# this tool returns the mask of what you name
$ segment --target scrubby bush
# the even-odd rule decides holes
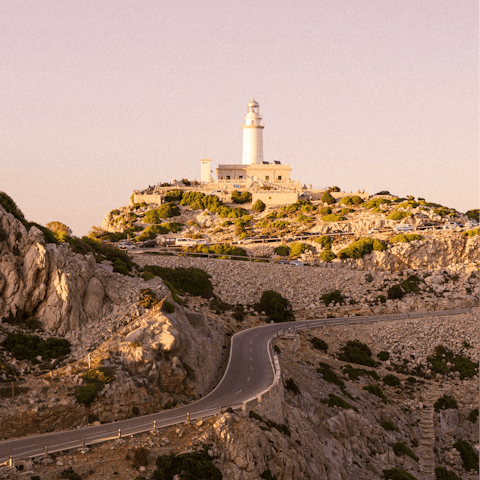
[[[171,454],[159,456],[156,461],[157,468],[153,473],[152,480],[172,480],[177,475],[183,479],[208,480],[221,480],[223,477],[221,472],[212,462],[213,458],[208,454],[209,446],[204,444],[202,451],[194,452],[177,455]]]
[[[329,215],[322,216],[322,221],[327,222],[334,222],[346,220],[346,218],[340,215],[333,214],[329,214]]]
[[[478,227],[474,229],[473,229],[463,232],[463,235],[466,236],[474,236],[479,235],[479,229]]]
[[[147,466],[148,464],[148,450],[144,447],[138,447],[134,449],[133,448],[132,454],[133,452],[133,467],[137,469],[138,469],[142,466]]]
[[[449,471],[444,467],[436,467],[435,470],[435,479],[438,480],[461,480],[454,472],[450,471]]]
[[[398,432],[399,430],[399,428],[391,421],[384,421],[386,422],[382,422],[381,426],[387,431],[394,431]]]
[[[312,337],[310,340],[312,347],[318,350],[321,350],[326,352],[328,349],[328,344],[323,340],[317,337]]]
[[[389,359],[390,357],[390,356],[389,352],[384,351],[380,351],[377,356],[381,361],[385,361]]]
[[[148,288],[144,289],[140,289],[140,300],[137,304],[137,306],[141,306],[146,309],[150,309],[157,304],[158,304],[158,300],[156,296],[152,290]]]
[[[151,265],[146,265],[144,268],[145,272],[149,272],[156,276],[161,277],[169,288],[172,287],[177,290],[189,293],[196,296],[202,295],[211,296],[213,288],[210,278],[212,277],[203,270],[196,268],[180,268],[182,267],[172,268],[162,267]]]
[[[70,353],[70,344],[67,340],[51,337],[46,340],[43,340],[37,336],[11,333],[7,333],[7,338],[0,344],[18,360],[28,360],[32,362],[37,362],[36,357],[41,355],[43,360],[51,360]]]
[[[365,208],[370,209],[378,208],[381,204],[390,204],[391,200],[383,198],[376,198],[378,199],[373,199],[369,200],[363,204]]]
[[[408,243],[415,240],[423,240],[423,237],[419,235],[415,234],[400,234],[391,238],[389,241],[394,244],[397,243]]]
[[[280,245],[274,249],[274,253],[277,255],[282,256],[284,257],[289,255],[290,253],[290,249],[288,246],[284,245]]]
[[[394,285],[388,289],[387,293],[388,299],[393,299],[391,300],[397,299],[401,299],[405,294],[404,290],[403,289],[400,285]]]
[[[335,258],[336,260],[336,255],[330,250],[328,249],[326,249],[320,253],[320,259],[324,262],[332,262]]]
[[[323,235],[315,239],[315,242],[320,244],[323,248],[328,249],[330,249],[332,244],[332,240],[330,236],[326,235]]]
[[[463,440],[459,440],[452,446],[460,452],[464,467],[468,471],[472,470],[479,471],[479,466],[478,455],[472,447],[467,441]]]
[[[385,304],[387,300],[385,296],[383,295],[378,295],[376,298],[376,302],[380,303]]]
[[[375,361],[371,358],[371,351],[368,346],[357,340],[352,341],[348,341],[346,345],[342,348],[342,352],[339,356],[340,360],[371,367],[375,367],[376,365]]]
[[[339,187],[338,186],[334,186],[330,188],[327,190],[335,192],[339,192],[341,191]]]
[[[328,215],[332,213],[332,208],[330,207],[322,207],[319,211],[321,215]]]
[[[351,197],[350,196],[346,196],[342,198],[341,198],[339,202],[339,205],[353,205],[353,202]]]
[[[335,204],[336,200],[335,199],[330,193],[330,192],[326,191],[323,195],[322,194],[321,201],[330,205],[331,205]]]
[[[75,391],[75,397],[78,402],[88,406],[98,397],[98,392],[97,385],[94,383],[91,384],[88,384],[84,386],[77,387]]]
[[[373,251],[383,251],[387,249],[387,247],[385,243],[377,239],[365,238],[356,241],[352,243],[347,247],[343,249],[338,252],[337,257],[341,259],[348,258],[359,259],[363,257],[364,255],[369,254]]]
[[[358,409],[354,406],[351,405],[344,400],[342,398],[332,394],[329,394],[329,399],[327,400],[328,399],[321,400],[321,403],[325,404],[331,407],[337,407],[345,409],[352,409],[358,413]]]
[[[399,386],[401,383],[399,378],[392,374],[387,374],[383,379],[383,383],[389,386]]]
[[[414,275],[410,275],[408,278],[400,283],[401,286],[405,292],[406,293],[414,293],[419,291],[419,287],[418,289],[419,284],[423,282],[418,276]]]
[[[469,219],[479,221],[479,215],[480,209],[473,209],[468,211],[467,210],[466,214]]]
[[[340,211],[340,213],[342,216],[347,214],[355,212],[355,210],[353,209],[346,208],[342,208]]]
[[[412,214],[409,212],[394,210],[396,211],[391,212],[386,218],[388,219],[395,220],[400,220],[407,217],[411,216]]]
[[[294,242],[290,244],[290,256],[293,257],[297,257],[309,250],[310,248],[309,246],[303,243],[299,242]]]
[[[171,303],[165,300],[164,300],[162,304],[162,310],[169,314],[174,313],[175,309],[174,305]]]
[[[445,395],[444,395],[436,401],[434,405],[434,408],[437,413],[441,410],[454,409],[458,409],[458,405],[456,401],[456,400],[449,396]]]
[[[338,377],[334,371],[331,367],[331,366],[325,363],[321,362],[319,368],[317,368],[317,372],[321,374],[324,380],[329,383],[336,385],[343,389],[345,388],[345,383],[340,379]]]
[[[237,190],[234,190],[231,195],[232,202],[238,204],[251,203],[252,199],[252,195],[250,192],[246,191],[242,192],[242,193]]]
[[[162,223],[163,219],[181,215],[178,207],[172,203],[167,203],[160,206],[159,208],[147,211],[143,219],[143,223],[158,224]]]
[[[79,377],[83,379],[89,384],[107,384],[112,382],[115,378],[111,370],[107,368],[99,367],[101,368],[97,368],[91,369],[85,373]]]
[[[283,322],[294,321],[294,316],[292,311],[292,307],[289,301],[280,294],[271,290],[263,291],[260,301],[256,306],[257,311],[264,311],[268,317],[268,320],[276,322]]]
[[[321,296],[321,300],[325,303],[326,306],[329,306],[333,301],[334,305],[343,303],[344,299],[344,298],[339,291],[340,290],[336,290],[328,294],[325,294]]]
[[[166,202],[170,202],[181,201],[183,197],[183,192],[184,191],[176,189],[178,190],[170,190],[165,193],[165,200]]]
[[[470,422],[474,423],[477,421],[479,414],[479,409],[477,408],[475,409],[474,409],[470,412],[469,417],[468,416]]]
[[[252,206],[252,208],[253,212],[257,213],[261,213],[262,212],[265,210],[266,206],[263,201],[262,202],[259,198]]]
[[[287,391],[291,391],[294,395],[300,394],[301,393],[299,388],[296,384],[292,378],[290,378],[286,380],[285,387]]]
[[[381,399],[384,404],[387,404],[387,399],[380,387],[376,385],[369,385],[362,388],[372,394],[377,396]]]
[[[227,255],[234,256],[243,257],[247,256],[246,250],[236,246],[220,244],[210,245],[211,246],[204,245],[200,245],[188,248],[188,251],[203,253],[209,253],[219,255]]]
[[[377,373],[373,370],[358,369],[353,367],[352,366],[347,364],[343,370],[343,373],[347,375],[350,379],[351,380],[355,380],[362,376],[368,376],[376,380],[379,380],[379,377]]]
[[[236,321],[243,321],[246,315],[243,305],[237,304],[235,307],[234,311],[233,316]]]
[[[387,480],[417,480],[417,478],[408,472],[402,469],[398,468],[394,468],[390,469],[382,470],[383,474],[381,478]]]

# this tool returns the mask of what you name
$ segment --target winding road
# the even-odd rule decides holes
[[[449,315],[472,312],[472,308],[452,310],[429,312],[414,312],[398,314],[306,320],[294,322],[271,324],[251,328],[235,334],[232,339],[229,361],[224,375],[217,387],[209,394],[196,402],[173,409],[148,415],[102,425],[46,434],[29,436],[0,442],[0,465],[12,459],[23,459],[63,450],[71,449],[118,438],[122,436],[137,434],[153,430],[155,421],[156,429],[218,414],[220,408],[225,409],[229,407],[239,409],[246,402],[256,399],[257,395],[268,390],[275,381],[275,375],[279,375],[279,370],[275,372],[274,357],[270,341],[275,335],[304,329],[344,324],[367,323],[387,320]]]

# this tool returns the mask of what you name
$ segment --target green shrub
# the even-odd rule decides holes
[[[377,239],[365,238],[356,241],[351,244],[347,247],[343,249],[338,252],[337,257],[342,259],[347,258],[361,259],[364,255],[369,254],[374,250],[377,251],[383,251],[387,249],[387,247],[385,243]]]
[[[395,236],[390,239],[390,243],[408,243],[415,240],[423,240],[423,237],[419,235],[415,234],[400,234]]]
[[[345,409],[352,409],[358,413],[358,409],[354,406],[351,405],[341,398],[332,394],[329,394],[329,399],[327,400],[328,399],[321,400],[321,403],[325,404],[331,407],[335,407],[334,406]]]
[[[209,253],[219,255],[226,255],[242,257],[247,256],[246,250],[236,246],[220,244],[210,245],[211,246],[203,245],[198,245],[193,247],[189,247],[187,251],[191,251],[201,253]]]
[[[321,201],[330,205],[331,205],[335,204],[336,200],[335,199],[330,193],[330,192],[326,191],[323,195],[322,194]]]
[[[174,476],[178,475],[181,479],[210,480],[221,480],[223,477],[221,472],[212,462],[213,458],[208,454],[209,446],[203,444],[203,449],[199,451],[177,455],[173,454],[158,456],[156,463],[157,468],[153,473],[152,480],[173,480]]]
[[[168,287],[172,286],[177,290],[189,293],[196,296],[202,295],[211,296],[213,288],[210,278],[212,277],[203,270],[196,268],[183,268],[179,267],[175,268],[160,267],[152,265],[146,265],[144,268],[145,272],[149,272],[154,275],[160,277],[166,282]]]
[[[249,418],[252,418],[257,420],[261,422],[264,422],[264,419],[260,415],[255,412],[251,410],[249,412]]]
[[[232,202],[238,204],[251,203],[252,199],[252,195],[250,192],[246,191],[242,192],[242,193],[237,190],[234,190],[231,195]]]
[[[335,186],[330,188],[329,187],[328,191],[339,192],[341,191],[339,187],[337,186]]]
[[[266,207],[264,203],[259,199],[253,204],[252,209],[252,211],[256,213],[259,213],[264,211]]]
[[[377,373],[373,370],[357,369],[353,367],[350,365],[346,365],[344,369],[343,368],[343,373],[347,375],[350,379],[351,380],[355,380],[361,376],[368,376],[376,380],[379,380],[379,377]]]
[[[403,454],[408,456],[418,462],[418,458],[404,442],[398,442],[393,446],[393,450],[395,454],[395,455],[399,456]]]
[[[0,204],[6,211],[6,212],[11,214],[22,223],[26,222],[25,216],[10,196],[4,192],[0,190]]]
[[[477,421],[479,414],[479,409],[477,408],[475,409],[474,409],[470,412],[469,417],[468,416],[470,422],[474,423]]]
[[[322,217],[322,221],[327,222],[334,222],[346,220],[346,218],[342,216],[334,214],[330,214]]]
[[[335,306],[337,303],[340,304],[344,301],[344,298],[339,291],[340,290],[336,290],[328,294],[325,294],[321,296],[321,300],[325,303],[326,306],[328,306],[333,302]]]
[[[371,367],[375,367],[375,361],[363,350],[357,347],[344,348],[344,352],[340,354],[339,359],[343,361]]]
[[[401,383],[399,378],[392,374],[387,374],[383,379],[383,383],[389,386],[399,386]]]
[[[75,391],[75,397],[78,402],[83,404],[88,407],[97,397],[98,395],[97,383],[93,383],[92,384],[88,384],[84,386],[77,387]]]
[[[271,473],[270,469],[267,468],[260,476],[261,479],[266,480],[277,480],[277,477]]]
[[[353,202],[351,197],[350,196],[346,196],[342,198],[341,199],[339,202],[340,205],[353,205]]]
[[[255,305],[258,311],[265,311],[270,321],[279,322],[284,322],[293,321],[295,320],[290,302],[277,292],[271,290],[263,291],[259,304]]]
[[[340,210],[340,214],[343,215],[344,215],[355,212],[355,211],[356,210],[347,208],[343,208]]]
[[[474,209],[466,212],[466,214],[469,219],[479,221],[479,215],[480,209]]]
[[[274,253],[277,255],[282,256],[284,257],[289,255],[290,254],[290,250],[288,246],[284,245],[280,245],[274,249]]]
[[[330,249],[332,244],[332,240],[330,236],[326,235],[323,235],[315,239],[315,242],[320,244],[323,248],[328,249]]]
[[[450,471],[449,471],[444,467],[436,467],[435,470],[435,476],[436,480],[461,480],[454,472]]]
[[[453,360],[453,370],[460,372],[460,379],[471,378],[478,373],[478,362],[477,364],[473,362],[469,359],[461,355],[456,355]]]
[[[434,408],[437,413],[441,410],[454,409],[458,409],[458,405],[456,401],[456,400],[449,396],[445,395],[444,395],[436,401],[434,405]]]
[[[388,299],[401,299],[405,294],[404,290],[403,289],[400,285],[394,285],[388,289],[387,293]]]
[[[146,281],[148,281],[156,277],[155,276],[155,275],[150,272],[147,271],[142,274],[142,278]]]
[[[407,217],[411,216],[412,214],[409,212],[395,210],[386,217],[387,219],[396,220],[400,220]]]
[[[399,430],[397,426],[391,421],[384,421],[386,422],[382,422],[381,426],[387,431],[394,431],[398,432]]]
[[[170,190],[165,193],[165,200],[166,202],[170,202],[181,201],[183,197],[183,192],[184,191],[176,189],[178,190]]]
[[[331,367],[331,366],[325,363],[321,362],[319,368],[317,368],[317,372],[321,374],[322,374],[324,380],[329,383],[336,385],[343,389],[345,388],[345,383],[341,380],[338,377],[334,371]]]
[[[381,478],[387,480],[417,480],[417,478],[411,474],[402,469],[398,468],[391,468],[393,469],[382,470],[383,474]]]
[[[43,360],[51,360],[70,353],[70,344],[67,340],[51,337],[46,340],[42,340],[38,336],[21,334],[7,333],[7,338],[0,344],[18,360],[28,360],[35,363],[37,362],[36,357],[41,355]]]
[[[287,391],[291,391],[294,395],[300,394],[301,393],[299,388],[296,384],[292,378],[290,378],[286,380],[285,387]]]
[[[330,207],[322,207],[319,211],[321,215],[328,215],[332,213],[332,208]]]
[[[376,385],[369,385],[362,388],[372,394],[377,396],[381,399],[384,404],[387,404],[387,399],[380,387]]]
[[[316,337],[312,337],[310,340],[312,347],[318,350],[321,350],[326,352],[328,349],[328,345],[325,341],[321,339]]]
[[[74,471],[73,467],[69,466],[71,467],[69,467],[61,472],[60,477],[61,478],[71,480],[82,480],[80,475]]]
[[[468,471],[472,470],[479,471],[479,465],[478,456],[475,451],[469,443],[464,440],[459,440],[452,446],[460,452],[464,467]]]
[[[405,292],[406,293],[414,293],[419,291],[418,285],[423,282],[422,281],[418,276],[414,275],[410,275],[408,278],[400,283],[401,286]]]
[[[290,244],[290,256],[293,257],[297,257],[309,250],[310,248],[309,246],[303,243],[298,242],[294,242]]]
[[[379,303],[385,304],[387,300],[385,296],[383,295],[379,295],[376,297],[376,301]]]
[[[160,206],[159,208],[147,211],[143,219],[143,223],[158,224],[162,223],[163,219],[181,215],[179,208],[172,203],[167,203]]]
[[[162,304],[162,310],[169,314],[174,313],[175,309],[174,305],[171,303],[165,300]]]
[[[376,198],[378,199],[372,199],[364,203],[364,207],[368,209],[373,209],[377,208],[382,204],[388,204],[392,202],[388,199],[380,198]]]
[[[415,377],[409,376],[411,377],[409,377],[406,379],[409,383],[414,384],[416,383],[416,381]]]
[[[115,378],[111,370],[107,368],[100,367],[100,368],[91,369],[85,373],[79,377],[83,379],[89,384],[93,383],[100,384],[107,384],[112,382]]]
[[[273,346],[275,353],[280,354],[281,352],[281,350],[279,346],[278,345],[274,345],[274,348]]]
[[[324,262],[332,262],[335,258],[336,260],[336,256],[331,250],[327,249],[324,249],[320,254],[320,259]]]
[[[390,357],[390,356],[389,352],[384,351],[380,351],[377,356],[381,361],[385,361],[389,359]]]
[[[473,229],[463,232],[463,235],[466,236],[474,236],[479,235],[479,229],[478,227],[474,229]]]
[[[152,290],[148,288],[146,289],[141,289],[140,292],[140,300],[137,304],[137,306],[142,306],[143,308],[150,309],[157,304],[158,304],[158,300],[156,296]]]

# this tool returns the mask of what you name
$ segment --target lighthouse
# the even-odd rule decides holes
[[[263,160],[263,133],[264,125],[259,110],[259,103],[253,98],[248,104],[248,111],[242,126],[243,132],[243,147],[242,164],[247,165],[262,164]]]

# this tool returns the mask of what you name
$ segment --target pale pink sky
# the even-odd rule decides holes
[[[290,161],[293,177],[318,187],[337,185],[348,191],[369,186],[371,194],[384,189],[400,195],[413,194],[463,211],[478,207],[479,176],[478,155],[479,53],[477,0],[306,0],[301,2],[253,1],[111,1],[35,0],[0,4],[0,189],[11,195],[29,219],[44,224],[54,219],[69,224],[76,235],[86,234],[92,225],[99,225],[106,211],[126,204],[132,191],[162,181],[200,177],[199,161],[206,150],[213,163],[241,163],[242,135],[241,125],[248,101],[255,94],[264,118],[264,159]]]

